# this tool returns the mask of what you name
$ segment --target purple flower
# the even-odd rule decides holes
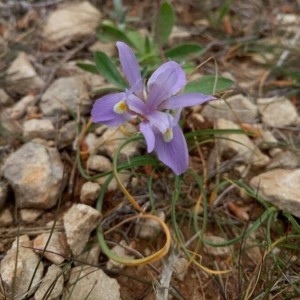
[[[124,42],[117,42],[117,47],[119,52],[119,56],[123,72],[129,84],[129,88],[123,92],[107,95],[97,100],[94,104],[91,112],[93,121],[102,123],[111,126],[118,126],[127,121],[137,117],[140,122],[139,129],[145,138],[148,152],[155,151],[162,162],[168,166],[178,175],[186,171],[188,167],[188,151],[187,144],[182,131],[178,123],[180,116],[181,109],[185,107],[201,104],[214,98],[213,96],[205,95],[198,93],[189,93],[176,95],[186,84],[186,77],[184,72],[180,65],[173,61],[166,62],[157,69],[151,76],[145,87],[142,79],[138,62],[132,50]]]

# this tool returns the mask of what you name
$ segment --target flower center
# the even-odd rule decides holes
[[[163,133],[163,138],[165,142],[170,142],[173,138],[173,132],[172,128],[168,128],[164,134]]]
[[[126,100],[121,100],[121,101],[114,105],[113,109],[115,113],[120,114],[121,114],[125,113],[128,109],[127,105],[125,101]]]

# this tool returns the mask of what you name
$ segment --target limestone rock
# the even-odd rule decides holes
[[[185,257],[180,257],[175,260],[174,269],[178,279],[183,282],[188,270],[189,262]]]
[[[26,223],[32,223],[41,216],[44,212],[44,210],[32,209],[28,209],[24,208],[19,210],[21,220]]]
[[[99,147],[98,148],[99,152],[107,154],[112,159],[118,147],[127,139],[129,135],[136,132],[136,127],[129,123],[125,123],[122,127],[122,131],[118,128],[113,127],[107,128],[107,130],[103,133],[98,142]],[[121,156],[126,158],[131,157],[135,155],[139,152],[139,142],[133,142],[126,145],[121,151]]]
[[[100,173],[103,172],[111,171],[113,169],[112,164],[112,162],[106,157],[102,155],[92,155],[88,158],[87,163],[87,168],[90,170],[96,171]]]
[[[54,263],[55,264],[60,264],[64,262],[65,258],[70,256],[70,252],[68,246],[65,233],[61,232],[53,232],[51,236],[50,233],[43,233],[39,235],[34,239],[33,244],[36,253],[41,254],[50,261]],[[45,250],[46,245],[48,246]],[[45,252],[43,254],[44,248]]]
[[[77,132],[77,126],[76,121],[69,121],[60,128],[59,130],[57,142],[58,146],[60,149],[72,144],[75,141]]]
[[[8,94],[6,93],[4,89],[0,88],[0,104],[3,105],[8,105],[12,104],[13,101],[12,100]]]
[[[256,192],[260,196],[267,201],[277,207],[284,211],[288,211],[289,212],[297,217],[300,217],[300,192],[299,188],[300,184],[300,169],[291,170],[281,169],[276,169],[260,174],[254,177],[250,181],[250,185]]]
[[[218,119],[224,119],[233,121],[237,122],[248,123],[254,123],[257,121],[258,111],[256,105],[251,102],[248,98],[240,94],[232,96],[226,99],[215,100],[207,104],[203,109],[201,114],[210,121],[214,121]]]
[[[55,80],[48,88],[43,95],[39,104],[42,112],[45,116],[50,116],[54,117],[60,114],[65,113],[69,110],[76,112],[78,107],[82,114],[86,114],[90,112],[91,106],[91,101],[88,97],[88,93],[86,85],[79,76],[72,77],[62,77]]]
[[[290,100],[284,97],[274,97],[272,98],[261,98],[257,100],[258,108],[262,116],[263,122],[271,126],[282,127],[297,124],[299,116],[295,107],[290,101]]]
[[[8,184],[6,182],[0,181],[0,210],[1,210],[5,203],[7,199],[8,189]]]
[[[63,6],[61,6],[50,14],[46,23],[43,29],[43,35],[46,41],[46,45],[51,49],[54,49],[67,44],[71,41],[78,40],[85,36],[95,33],[95,29],[99,24],[101,20],[101,13],[93,6],[87,1],[81,1],[76,3],[69,3]]]
[[[116,279],[111,278],[106,275],[102,270],[93,267],[85,266],[83,267],[79,266],[71,269],[70,277],[66,291],[63,299],[76,300],[88,299],[95,300],[121,300],[120,293],[120,287]],[[72,291],[73,292],[69,294],[68,291]]]
[[[7,208],[6,208],[1,211],[0,212],[0,227],[3,227],[11,225],[13,222],[13,217],[9,209]]]
[[[4,176],[11,186],[15,194],[16,203],[19,208],[26,208],[47,209],[56,205],[63,182],[63,173],[64,169],[58,151],[54,148],[50,148],[36,143],[30,142],[25,144],[16,151],[10,155],[4,163],[2,170]]]
[[[248,136],[241,134],[229,133],[227,134],[223,134],[216,140],[220,148],[220,152],[224,155],[229,157],[238,156],[243,163],[247,164],[251,164],[255,167],[261,167],[266,165],[269,161],[269,157],[262,153],[257,147],[250,139]],[[240,127],[236,124],[231,121],[223,119],[216,120],[216,129],[240,129]]]
[[[141,238],[146,239],[150,239],[148,240],[155,238],[162,229],[160,224],[155,220],[151,219],[146,219],[142,224],[142,226],[139,222],[136,226],[136,230],[138,231],[138,236]],[[159,211],[157,216],[163,221],[165,220],[165,214],[163,211]]]
[[[230,257],[232,254],[232,249],[230,246],[226,246],[218,247],[206,244],[204,250],[209,254],[217,257],[226,258]],[[227,241],[223,238],[218,236],[207,235],[206,237],[205,235],[205,240],[209,241],[210,243],[217,244],[221,244]]]
[[[63,289],[64,279],[61,268],[55,265],[51,265],[48,269],[46,274],[41,283],[39,287],[35,293],[34,298],[36,300],[45,300],[43,299],[51,300],[55,300],[59,299],[59,298],[62,293]]]
[[[80,196],[80,202],[87,205],[93,206],[97,200],[100,189],[100,185],[99,184],[94,182],[88,181],[89,182],[85,182],[82,186]]]
[[[90,245],[91,244],[88,244],[85,250],[77,257],[76,258],[75,265],[80,265],[84,264],[93,265],[97,265],[99,262],[99,256],[101,252],[101,249],[99,243],[98,244],[97,242]]]
[[[43,263],[39,261],[39,256],[33,252],[32,248],[32,244],[28,236],[21,236],[15,240],[11,248],[1,262],[0,269],[1,281],[5,288],[7,297],[11,298],[12,287],[13,283],[15,287],[14,292],[14,299],[20,299],[26,294],[29,296],[34,292],[42,277],[44,268]],[[35,275],[32,282],[31,287],[30,285],[33,275]],[[28,289],[29,289],[29,293],[27,294]]]
[[[19,119],[23,116],[24,116],[28,107],[33,106],[35,101],[35,97],[33,94],[29,94],[23,97],[18,101],[10,108],[7,111],[10,117],[15,120]]]
[[[100,220],[101,216],[100,212],[93,208],[84,204],[74,204],[65,214],[63,218],[66,235],[68,244],[74,256],[80,255],[85,247],[88,241],[90,234],[97,226]]]
[[[18,81],[18,86],[17,91],[21,94],[25,94],[32,91],[38,90],[38,91],[42,89],[45,83],[38,75],[35,70],[31,63],[29,58],[26,53],[20,52],[10,66],[7,71],[7,73],[11,81]]]
[[[23,124],[23,135],[25,139],[41,138],[47,140],[56,138],[55,137],[55,129],[53,124],[50,120],[46,119],[29,119],[31,120],[26,120]]]
[[[287,150],[286,151],[282,151],[272,158],[270,162],[267,166],[267,169],[283,168],[284,169],[294,169],[300,166],[300,158],[299,153]]]

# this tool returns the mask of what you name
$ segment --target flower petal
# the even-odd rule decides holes
[[[154,73],[153,73],[149,79],[147,84],[148,92],[147,106],[152,110],[159,106],[162,101],[177,93],[185,86],[186,82],[186,77],[184,72],[180,65],[173,61],[162,64]]]
[[[97,100],[96,101],[93,106],[91,113],[92,119],[92,121],[98,123],[102,123],[109,126],[118,126],[128,120],[129,116],[128,113],[119,114],[114,111],[114,106],[119,102],[125,99],[125,93],[117,93],[113,94],[110,94],[103,97]]]
[[[129,94],[127,97],[127,101],[126,102],[130,110],[131,111],[136,113],[140,115],[144,115],[146,112],[146,106],[144,101],[143,101],[138,97],[133,94]]]
[[[171,97],[162,102],[160,106],[159,105],[159,109],[173,109],[180,108],[197,105],[200,105],[208,101],[216,99],[214,98],[216,97],[209,95],[207,95],[199,93],[187,93],[180,95]]]
[[[145,139],[147,146],[147,152],[149,153],[153,151],[155,144],[155,137],[151,124],[148,122],[141,122],[139,127],[140,131],[143,135]]]
[[[173,130],[173,139],[169,142],[165,142],[161,133],[155,133],[155,151],[160,161],[171,168],[175,174],[179,175],[186,171],[188,167],[188,150],[186,141],[182,131],[178,124],[172,128]]]
[[[165,132],[171,125],[171,119],[169,114],[167,113],[162,112],[158,111],[155,111],[148,113],[146,116],[150,123],[157,128],[157,130],[161,132],[161,133],[165,133]]]
[[[129,47],[123,42],[118,42],[116,43],[119,53],[120,62],[122,67],[122,70],[126,77],[133,92],[137,93],[138,95],[142,97],[143,90],[144,88],[143,81],[141,76],[140,69],[138,62],[133,52],[130,47]]]

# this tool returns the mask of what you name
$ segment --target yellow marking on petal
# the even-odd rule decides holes
[[[173,132],[172,128],[168,128],[164,134],[163,133],[163,138],[165,142],[170,142],[173,138]]]
[[[122,114],[128,110],[127,104],[126,104],[125,100],[121,100],[121,101],[116,104],[115,104],[113,109],[115,113],[120,114]]]

